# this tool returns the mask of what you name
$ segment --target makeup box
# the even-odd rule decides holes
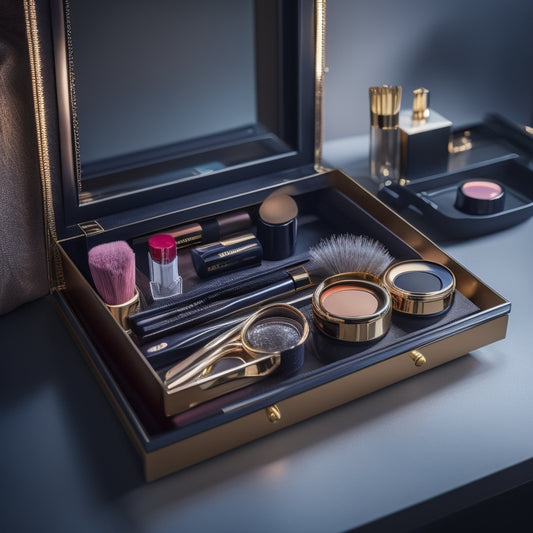
[[[401,380],[409,378],[505,337],[510,304],[439,248],[434,243],[341,171],[323,168],[320,163],[320,124],[324,66],[325,2],[241,0],[229,11],[222,2],[179,2],[180,18],[154,8],[135,19],[132,7],[114,11],[107,2],[93,2],[85,9],[81,2],[25,0],[40,157],[44,188],[50,270],[57,304],[142,459],[146,480],[153,480],[279,430]],[[443,313],[390,313],[390,326],[374,338],[366,333],[354,343],[329,337],[313,321],[313,286],[282,298],[308,320],[303,357],[300,368],[288,376],[272,375],[204,402],[200,399],[208,387],[199,387],[184,400],[184,392],[165,388],[164,372],[173,361],[151,359],[111,313],[95,289],[88,263],[88,252],[98,245],[125,239],[136,253],[139,289],[148,276],[146,237],[187,225],[205,230],[213,220],[232,220],[243,211],[249,215],[252,233],[273,223],[275,217],[260,210],[272,193],[281,191],[293,199],[297,207],[297,234],[294,243],[287,232],[272,241],[282,243],[281,259],[275,256],[253,267],[211,278],[199,278],[192,269],[187,249],[177,251],[185,295],[212,286],[218,289],[306,261],[310,247],[332,234],[364,235],[384,245],[396,261],[430,262],[448,270],[456,281]],[[185,124],[185,137],[169,143],[158,126],[166,119],[168,129],[181,121]],[[154,96],[157,75],[164,74],[165,114],[152,121],[159,101]],[[185,44],[172,46],[161,36],[171,20],[172,35],[185,37]],[[220,111],[225,129],[198,123]],[[139,23],[151,37],[152,44],[140,43]],[[144,133],[151,144],[132,147]],[[256,311],[255,307],[239,310],[241,319]],[[93,159],[87,155],[91,149],[108,155]],[[169,89],[173,70],[181,82]],[[87,73],[78,62],[84,62],[97,69]],[[84,105],[96,97],[100,107]],[[217,45],[204,50],[199,41]],[[128,33],[136,38],[124,48]],[[122,135],[134,143],[124,148]],[[97,118],[91,141],[90,122]],[[209,25],[205,20],[206,12],[214,14]],[[290,218],[286,222],[293,232],[295,222]],[[233,70],[247,64],[244,74]],[[155,40],[162,49],[154,56]],[[172,118],[174,103],[180,111]]]

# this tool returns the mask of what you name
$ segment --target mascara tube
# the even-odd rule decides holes
[[[178,295],[182,293],[182,279],[178,271],[178,261],[175,241],[171,235],[165,234],[158,234],[150,238],[148,242],[149,250],[148,255],[148,259],[150,275],[150,287],[153,298],[155,301]]]

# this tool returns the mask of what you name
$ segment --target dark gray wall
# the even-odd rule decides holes
[[[410,108],[412,101],[411,91],[422,85],[431,91],[431,106],[456,124],[466,124],[480,120],[487,112],[498,112],[516,121],[533,123],[533,0],[327,0],[327,38],[326,61],[329,71],[326,77],[325,96],[325,139],[367,133],[369,125],[368,86],[384,84],[401,85],[403,89],[402,108]]]

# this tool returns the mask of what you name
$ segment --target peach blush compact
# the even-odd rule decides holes
[[[364,280],[359,273],[343,273],[328,278],[318,285],[313,295],[313,319],[317,329],[329,337],[348,342],[365,342],[380,338],[389,330],[392,307],[389,292],[374,276],[366,275]]]
[[[488,215],[500,212],[504,209],[505,197],[505,192],[502,186],[494,181],[486,180],[471,180],[463,183],[458,187],[456,196],[455,207],[463,212],[474,215]]]

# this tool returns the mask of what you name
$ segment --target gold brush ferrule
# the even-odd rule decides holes
[[[401,103],[402,89],[400,86],[392,86],[384,85],[382,86],[369,88],[370,104],[371,127],[382,129],[393,129],[398,128],[399,122],[399,115]]]
[[[129,316],[139,311],[140,309],[140,302],[139,293],[136,288],[135,294],[131,299],[121,304],[115,305],[105,304],[108,309],[112,315],[122,327],[124,329],[129,332],[130,328],[129,321]]]
[[[302,266],[301,266],[286,270],[293,280],[295,289],[297,291],[304,289],[313,285],[313,283],[307,270]]]
[[[429,94],[430,96],[429,90],[423,88],[419,88],[413,91],[413,110],[412,117],[413,121],[426,121],[429,117],[430,113]]]

